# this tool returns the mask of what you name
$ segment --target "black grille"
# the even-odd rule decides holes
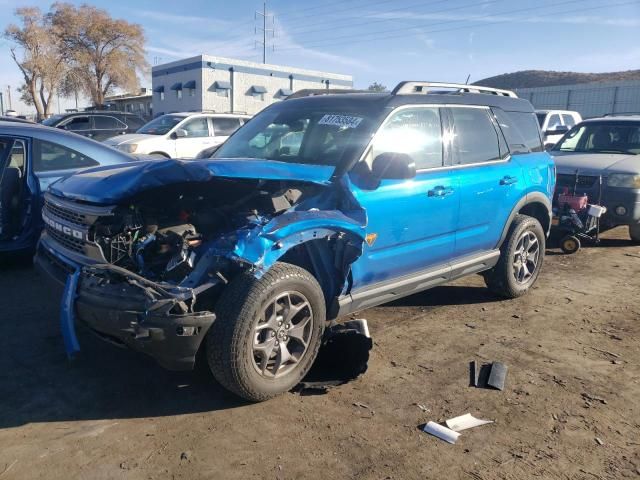
[[[50,212],[57,217],[71,222],[79,225],[83,225],[88,226],[90,223],[85,215],[75,212],[74,211],[57,205],[47,200],[45,202],[45,206],[46,210]]]
[[[571,190],[576,184],[576,176],[572,174],[558,174],[557,179],[557,186],[564,187],[569,187]],[[577,182],[577,187],[586,188],[590,188],[594,186],[598,180],[597,176],[578,175]]]
[[[47,234],[57,242],[63,246],[67,249],[79,253],[84,253],[84,243],[83,241],[64,234],[52,228],[48,225],[46,225]]]

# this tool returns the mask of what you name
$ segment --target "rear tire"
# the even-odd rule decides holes
[[[300,382],[312,365],[319,349],[326,320],[325,301],[322,289],[316,280],[308,271],[290,264],[277,262],[259,280],[247,272],[239,275],[227,286],[215,308],[217,318],[207,334],[206,347],[207,361],[216,380],[227,389],[239,396],[250,401],[263,401],[288,391]]]
[[[499,296],[507,298],[515,298],[524,295],[536,281],[543,263],[545,247],[545,235],[539,220],[525,215],[517,214],[511,225],[506,238],[502,245],[500,258],[495,267],[484,275],[485,282],[490,291]]]
[[[629,233],[631,240],[635,243],[640,243],[640,223],[637,223],[629,225]]]

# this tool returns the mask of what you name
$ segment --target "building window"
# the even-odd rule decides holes
[[[177,99],[182,99],[182,90],[176,90],[176,93]]]
[[[164,91],[163,91],[161,92],[160,93],[160,100],[163,101],[164,101],[165,97]]]
[[[195,95],[195,90],[194,88],[190,88],[189,91],[189,95],[190,97],[194,97]]]
[[[229,97],[229,89],[225,89],[218,88],[216,91],[217,96],[222,97]]]

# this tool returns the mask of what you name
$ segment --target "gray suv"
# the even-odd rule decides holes
[[[554,158],[557,170],[557,192],[567,187],[572,191],[575,186],[577,194],[587,194],[591,202],[597,202],[600,188],[600,178],[602,178],[602,204],[607,207],[607,212],[602,220],[602,227],[610,228],[620,225],[628,225],[631,239],[640,243],[640,114],[639,115],[613,116],[586,120],[573,127],[550,151]]]

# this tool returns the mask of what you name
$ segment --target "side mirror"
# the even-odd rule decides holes
[[[188,133],[186,130],[182,129],[178,129],[173,133],[175,134],[175,138],[183,138],[188,137]]]
[[[568,126],[562,125],[558,125],[552,129],[547,130],[545,131],[545,135],[562,135],[568,132],[569,130]]]
[[[409,155],[402,153],[383,153],[375,157],[372,167],[372,172],[376,179],[410,179],[415,177],[416,173],[415,161]]]

